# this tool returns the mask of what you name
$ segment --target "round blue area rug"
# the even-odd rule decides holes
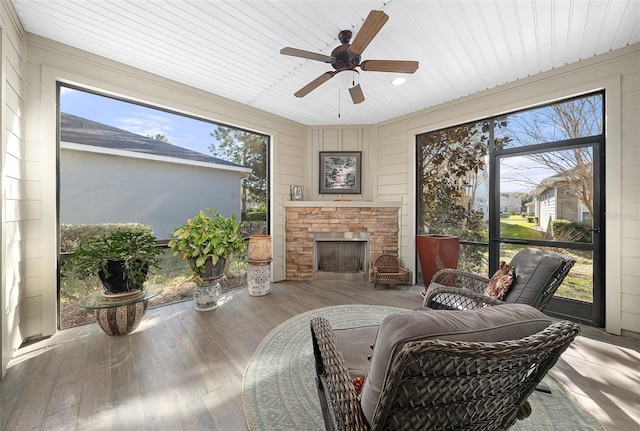
[[[310,319],[321,315],[329,320],[333,328],[338,329],[379,324],[386,316],[407,310],[393,307],[362,305],[342,305],[313,310],[295,316],[276,327],[264,338],[254,353],[244,374],[242,398],[248,431],[323,430],[324,425],[315,383],[315,369],[310,331]],[[602,430],[599,424],[588,414],[575,405],[553,379],[546,377],[543,382],[552,390],[551,394],[535,392],[529,398],[533,411],[532,415],[524,421],[518,421],[512,430],[527,431],[549,430],[576,431]]]

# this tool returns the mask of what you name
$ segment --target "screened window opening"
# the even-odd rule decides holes
[[[601,264],[603,256],[604,207],[601,186],[603,180],[604,130],[603,93],[596,93],[480,121],[417,135],[417,234],[445,234],[459,236],[461,245],[458,268],[475,272],[487,276],[497,269],[500,260],[509,261],[522,246],[555,249],[575,257],[577,262],[556,297],[596,305],[593,320],[601,321],[603,312],[604,269]]]
[[[60,251],[63,258],[72,253],[79,242],[114,229],[134,229],[153,233],[161,247],[165,247],[175,229],[189,219],[210,208],[227,217],[234,215],[241,223],[242,235],[267,234],[269,223],[269,136],[191,116],[84,90],[70,85],[58,84],[59,135],[58,204],[60,231]],[[190,271],[189,264],[167,250],[160,271],[151,275],[149,282],[163,284],[163,293],[153,300],[152,304],[162,304],[191,298],[191,286],[187,275]],[[62,276],[59,284],[60,328],[86,322],[87,315],[73,305],[88,292],[101,289],[98,280],[83,282]],[[246,260],[244,256],[233,256],[228,263],[224,280],[228,288],[246,286]]]

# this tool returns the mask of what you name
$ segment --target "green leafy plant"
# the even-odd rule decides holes
[[[62,267],[62,275],[74,275],[80,279],[84,279],[102,274],[107,277],[112,276],[108,268],[111,262],[120,262],[128,291],[140,289],[147,278],[148,271],[153,268],[159,268],[159,263],[163,252],[156,244],[156,237],[146,232],[134,232],[122,230],[117,230],[110,234],[88,238],[76,247],[73,255],[65,261]]]
[[[152,228],[149,224],[133,223],[101,223],[99,224],[83,224],[77,225],[65,224],[61,224],[60,229],[60,251],[63,253],[72,253],[81,243],[86,242],[89,238],[101,236],[107,236],[112,234],[117,231],[138,232],[153,234]]]
[[[201,274],[205,274],[205,267],[207,260],[211,260],[212,265],[216,265],[221,258],[225,259],[232,255],[243,252],[245,248],[245,241],[240,231],[240,223],[233,214],[228,219],[213,209],[207,209],[208,215],[202,210],[194,217],[190,219],[184,224],[176,228],[172,235],[168,245],[173,251],[173,255],[178,255],[184,260],[191,259],[193,272],[191,275],[198,280]]]

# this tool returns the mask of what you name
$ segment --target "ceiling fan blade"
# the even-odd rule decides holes
[[[357,56],[361,54],[384,25],[389,18],[387,14],[382,11],[376,10],[372,10],[365,20],[361,28],[357,33],[349,48],[350,53]]]
[[[365,100],[363,92],[359,83],[357,85],[351,88],[349,88],[349,92],[351,96],[352,100],[354,104],[358,104],[364,101]]]
[[[294,94],[297,97],[301,98],[305,96],[309,93],[334,76],[336,72],[326,72],[321,75],[303,87]]]
[[[297,57],[329,63],[331,63],[334,59],[333,57],[319,53],[293,48],[287,47],[280,50],[280,54],[292,56]]]
[[[389,60],[367,60],[360,63],[360,68],[364,71],[392,72],[397,73],[413,73],[419,68],[419,62],[415,61]]]

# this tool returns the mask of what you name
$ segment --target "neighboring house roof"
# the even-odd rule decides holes
[[[534,191],[534,195],[537,196],[541,195],[545,192],[550,189],[556,188],[563,183],[567,183],[567,179],[565,175],[561,173],[559,173],[552,176],[546,178],[542,180]]]
[[[88,146],[124,152],[138,153],[155,156],[165,159],[179,159],[194,162],[203,162],[209,164],[222,165],[248,172],[252,170],[241,165],[212,156],[193,151],[188,149],[120,129],[80,117],[65,113],[61,113],[60,123],[61,131],[61,142]]]

